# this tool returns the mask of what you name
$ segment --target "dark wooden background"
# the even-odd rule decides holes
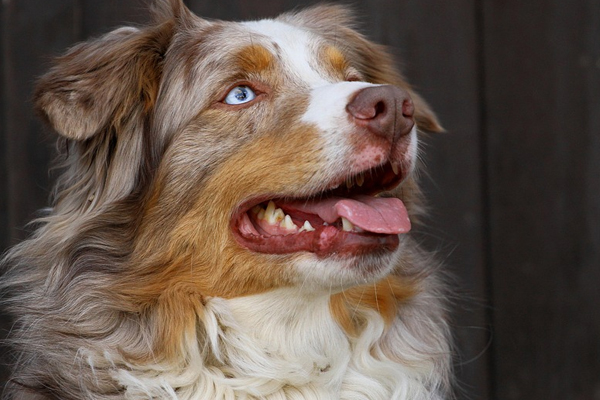
[[[543,1],[539,0],[353,0],[369,37],[392,47],[407,76],[438,113],[449,133],[430,138],[427,148],[428,175],[424,180],[432,211],[428,225],[419,232],[428,246],[438,250],[457,279],[453,283],[457,297],[454,325],[458,354],[456,364],[459,399],[587,400],[600,399],[600,0]],[[0,163],[0,247],[4,249],[25,235],[24,224],[47,202],[51,180],[47,171],[53,152],[53,139],[34,117],[30,101],[34,79],[47,69],[49,60],[72,44],[125,23],[139,23],[148,20],[143,0],[3,0],[0,4]],[[187,0],[188,5],[200,15],[213,18],[242,19],[263,17],[317,2],[312,0]],[[4,330],[10,329],[10,321],[0,318]]]

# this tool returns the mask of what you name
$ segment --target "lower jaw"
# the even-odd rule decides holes
[[[399,246],[399,236],[368,233],[361,233],[341,231],[334,226],[326,226],[316,231],[271,237],[259,236],[244,237],[234,228],[234,235],[239,244],[252,251],[269,254],[287,254],[301,252],[309,252],[323,258],[332,256],[341,257],[351,257],[382,252],[392,252]]]

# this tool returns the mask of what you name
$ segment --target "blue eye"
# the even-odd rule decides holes
[[[256,94],[250,87],[246,86],[237,86],[230,91],[227,95],[224,101],[227,104],[234,105],[238,105],[250,102],[256,98]]]

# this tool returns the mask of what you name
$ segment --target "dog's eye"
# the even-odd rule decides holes
[[[227,95],[224,101],[227,104],[233,105],[237,105],[247,103],[255,99],[256,98],[256,94],[250,87],[246,86],[237,86],[230,91]]]

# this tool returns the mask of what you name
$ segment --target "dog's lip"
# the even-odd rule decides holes
[[[331,256],[359,255],[379,251],[393,251],[399,244],[398,233],[406,233],[410,228],[410,222],[392,233],[386,231],[382,233],[365,231],[346,231],[341,229],[341,222],[336,225],[328,225],[316,215],[302,214],[302,218],[297,219],[298,213],[294,214],[294,222],[298,228],[302,225],[302,220],[306,219],[311,223],[314,230],[285,234],[272,234],[256,231],[254,226],[249,230],[240,228],[251,224],[250,217],[253,207],[273,201],[285,211],[290,211],[286,204],[315,201],[319,199],[334,200],[338,198],[351,201],[360,198],[372,197],[372,202],[387,202],[393,199],[376,199],[375,197],[398,186],[405,179],[405,171],[399,170],[388,161],[377,166],[349,176],[342,176],[334,180],[321,191],[299,198],[276,194],[264,194],[245,200],[234,212],[231,221],[231,228],[237,243],[252,251],[270,254],[286,254],[307,251],[322,257]],[[409,219],[403,206],[398,199],[393,198],[404,211],[404,218]],[[360,187],[357,180],[363,179],[366,174],[370,179],[364,179]]]

